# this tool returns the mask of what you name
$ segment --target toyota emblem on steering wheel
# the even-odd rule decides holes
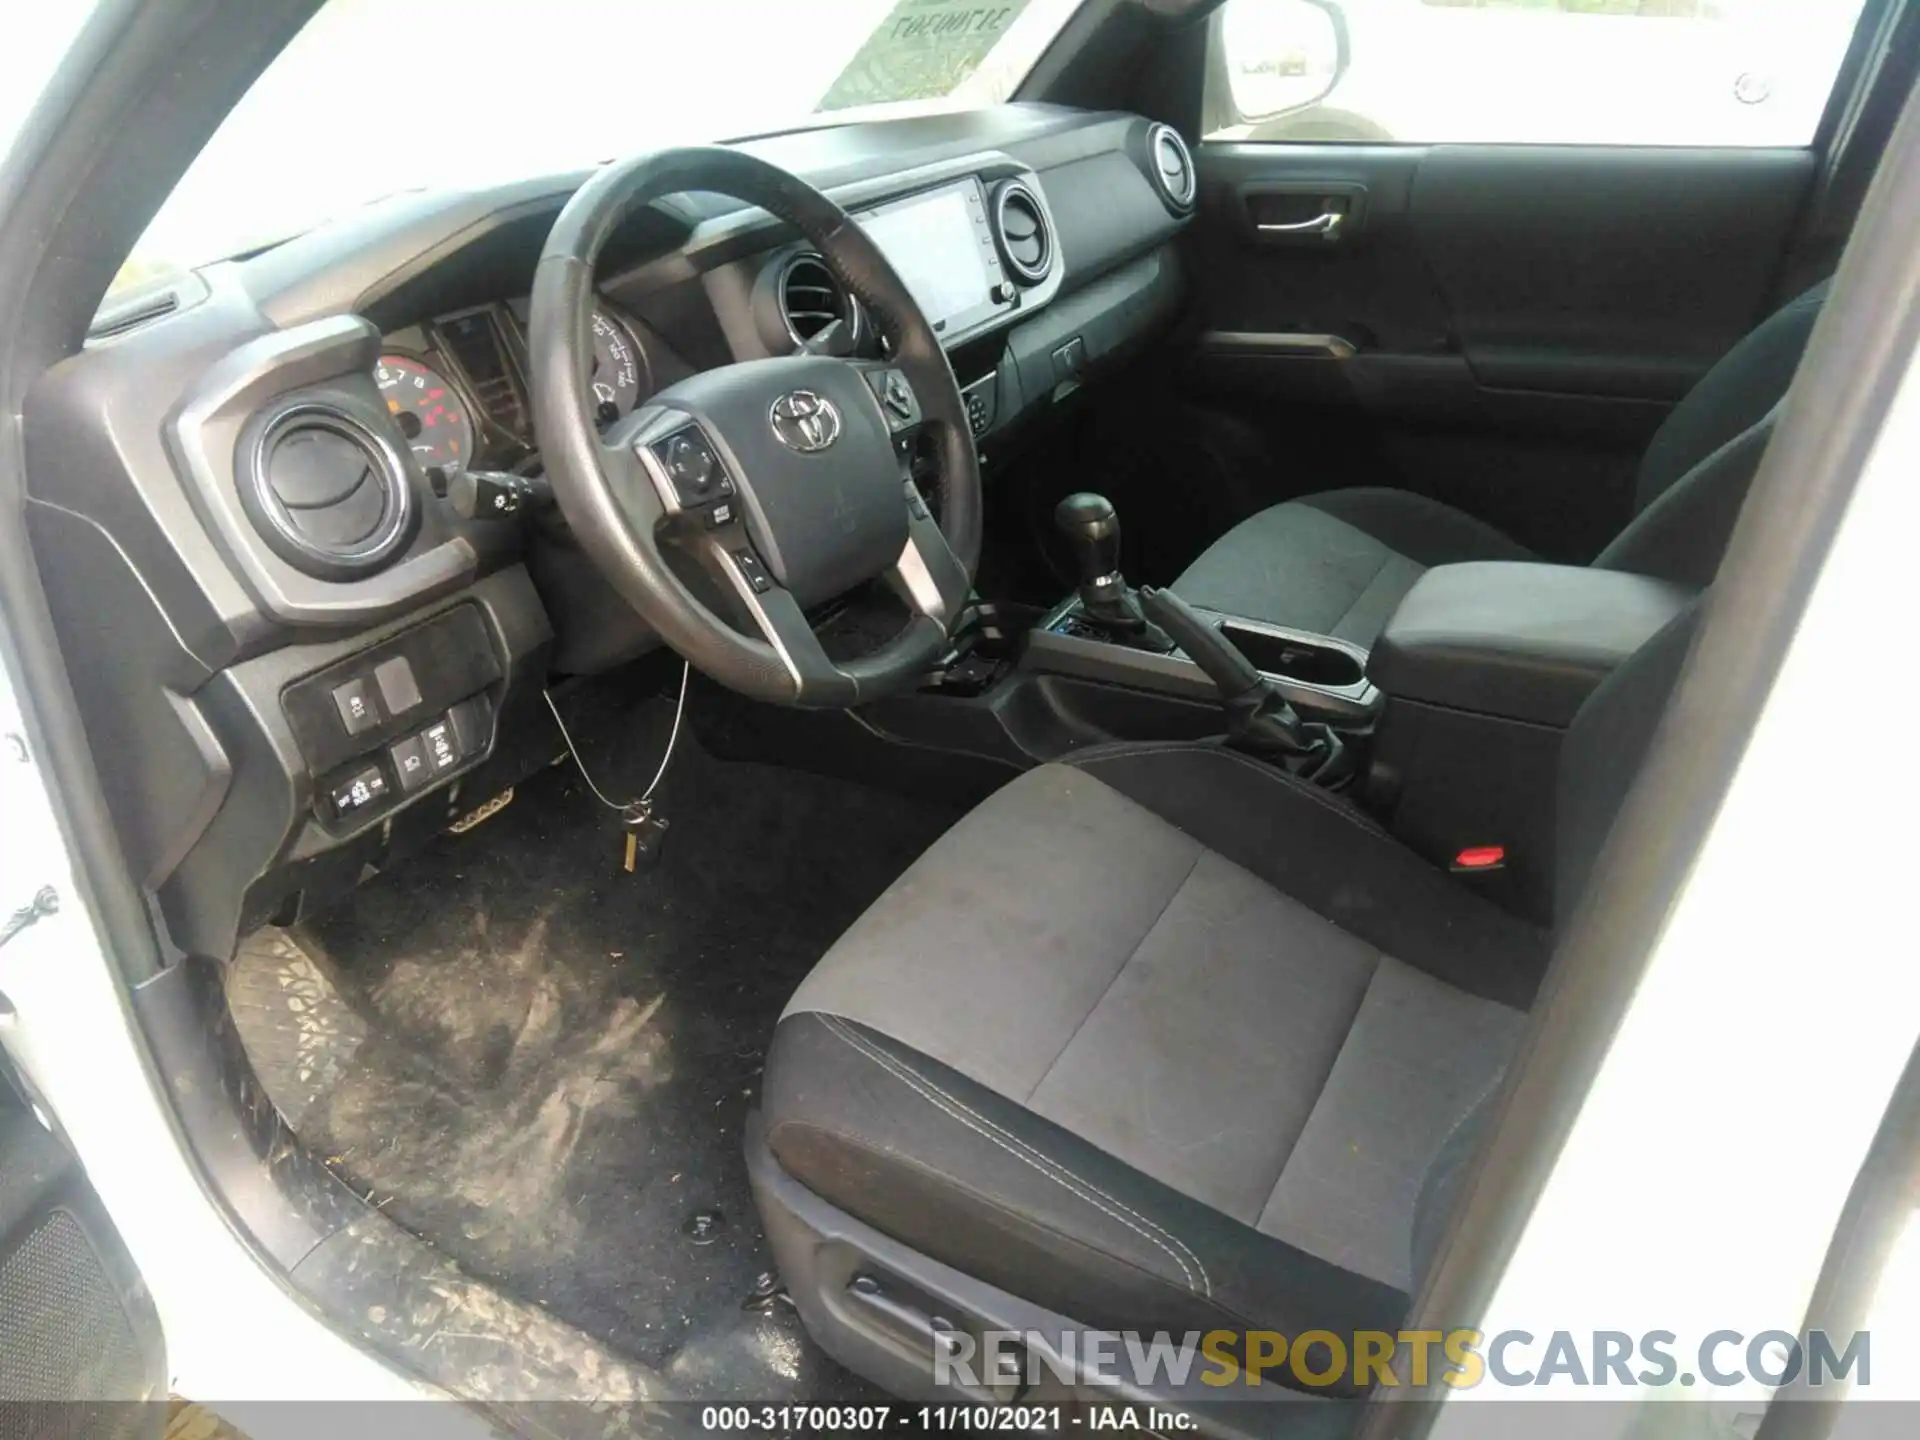
[[[833,444],[840,434],[841,419],[838,411],[830,400],[809,390],[796,390],[782,396],[772,404],[769,414],[770,423],[776,437],[792,450],[802,453],[813,453],[825,450]]]

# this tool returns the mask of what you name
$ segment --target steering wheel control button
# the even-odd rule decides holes
[[[773,583],[757,554],[752,549],[742,548],[732,552],[734,561],[742,576],[756,594],[764,594],[772,589]]]
[[[905,482],[903,488],[909,513],[915,520],[930,520],[931,515],[916,484],[910,480]]]
[[[711,488],[714,480],[715,460],[707,446],[692,435],[683,433],[670,439],[664,447],[664,459],[669,472],[678,487],[688,492],[703,493]]]
[[[384,718],[374,697],[371,682],[365,677],[357,677],[337,687],[332,692],[332,698],[348,735],[360,735],[378,727]]]
[[[736,513],[731,502],[722,502],[712,505],[706,515],[706,523],[709,529],[718,529],[730,524],[736,519]]]
[[[894,370],[868,372],[869,383],[880,403],[891,431],[896,433],[919,424],[921,415],[913,389],[901,371]]]
[[[398,717],[422,703],[423,697],[408,657],[404,655],[396,655],[375,666],[373,674],[381,699],[390,715]]]
[[[723,465],[703,432],[696,427],[688,427],[658,442],[651,447],[683,508],[692,508],[732,496],[734,491]]]
[[[434,775],[422,737],[412,736],[392,746],[389,753],[403,793],[412,794],[427,785]]]
[[[330,795],[333,811],[337,817],[346,817],[375,805],[389,794],[390,784],[383,770],[377,766],[369,766],[334,788]]]

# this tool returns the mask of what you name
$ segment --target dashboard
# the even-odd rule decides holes
[[[71,673],[122,846],[182,950],[223,957],[254,924],[297,918],[553,759],[553,736],[542,696],[552,676],[608,670],[657,644],[644,622],[589,564],[556,513],[492,519],[460,506],[462,471],[537,476],[541,460],[530,400],[526,298],[546,233],[585,174],[530,179],[491,190],[396,195],[271,249],[134,293],[102,312],[84,348],[39,378],[24,406],[29,531],[62,644],[90,661]],[[1185,297],[1177,240],[1195,205],[1192,159],[1173,130],[1133,115],[1015,104],[959,114],[834,125],[744,143],[834,197],[884,250],[936,328],[959,380],[989,479],[1044,419],[1170,326]],[[603,427],[695,372],[811,347],[875,357],[883,343],[857,301],[782,221],[738,201],[699,193],[639,207],[611,235],[598,268],[590,389]]]
[[[387,333],[373,375],[386,408],[416,462],[428,472],[522,467],[538,463],[531,418],[525,296],[454,310]],[[854,217],[894,264],[938,335],[958,342],[1045,298],[1024,292],[1047,284],[1054,269],[1054,230],[1037,187],[1016,175],[999,177],[990,190],[978,172],[854,212]],[[587,379],[603,429],[692,368],[651,328],[604,298],[591,312],[593,363]],[[867,318],[813,252],[803,249],[778,256],[768,268],[772,314],[756,317],[772,351],[813,341],[827,325],[842,324],[848,354],[878,353]]]
[[[372,376],[386,408],[413,458],[424,470],[448,472],[464,469],[512,470],[536,455],[536,443],[531,421],[530,378],[525,337],[526,301],[520,298],[510,303],[492,303],[446,314],[386,335]],[[592,313],[593,366],[588,378],[602,426],[614,424],[660,388],[637,324],[602,303]]]

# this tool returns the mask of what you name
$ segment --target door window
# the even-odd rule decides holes
[[[1805,146],[1812,140],[1865,0],[1230,0],[1213,16],[1206,103],[1206,139],[1316,142],[1549,144],[1760,147]]]

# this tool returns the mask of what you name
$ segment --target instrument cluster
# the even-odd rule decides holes
[[[523,304],[495,303],[445,315],[389,334],[373,376],[393,419],[421,467],[446,472],[469,468],[510,469],[524,466],[535,457]],[[588,379],[603,429],[623,417],[655,389],[651,363],[634,325],[603,303],[592,314],[593,368]]]

